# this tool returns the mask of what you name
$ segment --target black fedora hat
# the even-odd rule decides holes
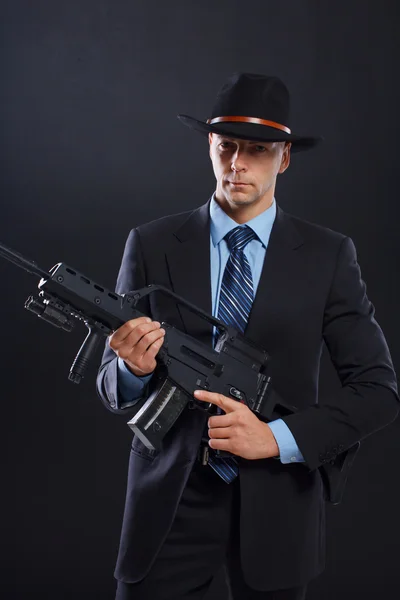
[[[179,120],[190,128],[203,134],[215,133],[224,136],[248,140],[269,142],[278,141],[292,142],[292,151],[306,150],[315,146],[322,138],[316,137],[293,135],[289,126],[290,94],[284,83],[277,77],[246,73],[234,73],[220,89],[210,118],[205,122],[183,114],[178,115]]]

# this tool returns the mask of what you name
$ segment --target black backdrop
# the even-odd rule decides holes
[[[107,286],[113,288],[125,240],[131,227],[166,214],[197,207],[211,195],[214,183],[205,139],[183,127],[175,118],[178,111],[206,119],[221,82],[235,70],[281,75],[293,95],[293,131],[324,135],[325,143],[315,151],[294,156],[289,171],[278,181],[277,200],[285,210],[352,236],[357,248],[362,270],[397,367],[400,363],[400,327],[396,292],[400,251],[395,214],[398,200],[396,162],[399,95],[396,85],[399,53],[395,1],[369,2],[362,0],[335,3],[325,0],[274,2],[183,1],[73,0],[69,2],[8,0],[2,2],[1,119],[1,208],[0,239],[48,268],[61,259]],[[94,366],[79,388],[66,380],[70,364],[85,333],[83,327],[68,335],[42,322],[23,309],[24,300],[36,287],[35,279],[0,260],[2,336],[1,352],[2,458],[2,588],[5,598],[112,599],[115,586],[113,575],[123,507],[130,434],[124,420],[107,412],[96,397]],[[399,515],[399,421],[364,442],[347,487],[343,505],[328,510],[328,565],[324,574],[311,584],[308,599],[398,598]],[[338,383],[327,356],[323,359],[321,393]],[[216,580],[213,597],[225,598],[221,582]],[[277,540],[266,540],[266,559],[273,550]]]

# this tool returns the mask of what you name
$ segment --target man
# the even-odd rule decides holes
[[[374,309],[366,296],[352,241],[343,235],[285,214],[275,201],[276,178],[289,167],[291,152],[312,148],[320,139],[294,135],[289,128],[289,93],[279,78],[250,74],[235,74],[221,87],[210,119],[205,123],[180,114],[182,123],[208,136],[211,160],[217,183],[215,194],[206,204],[195,210],[162,218],[134,229],[128,238],[116,288],[122,294],[154,282],[163,285],[241,331],[271,355],[270,373],[275,391],[298,412],[267,424],[258,419],[247,406],[228,397],[202,390],[195,394],[198,400],[215,404],[220,413],[210,418],[201,410],[185,410],[165,437],[160,451],[149,450],[134,436],[130,458],[126,504],[120,548],[115,575],[118,580],[117,599],[190,600],[204,597],[217,570],[225,563],[231,595],[235,599],[304,600],[308,582],[324,569],[324,487],[318,468],[397,417],[398,405],[396,378],[384,336],[374,318]],[[161,321],[180,328],[207,345],[215,344],[216,334],[208,324],[176,304],[171,298],[152,294],[142,308],[149,317],[129,321],[111,336],[98,375],[98,393],[108,408],[129,418],[130,408],[150,393],[164,332]],[[318,372],[323,341],[327,346],[343,388],[318,404]],[[221,458],[215,453],[219,449],[232,453],[230,458]]]

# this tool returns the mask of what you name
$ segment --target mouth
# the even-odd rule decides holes
[[[228,183],[234,187],[240,188],[243,187],[249,186],[250,184],[242,182],[237,182],[229,181]]]

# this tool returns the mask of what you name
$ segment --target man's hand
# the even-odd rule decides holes
[[[109,344],[119,358],[123,359],[128,368],[136,375],[140,377],[147,375],[153,372],[156,366],[156,362],[155,358],[162,345],[164,340],[165,330],[161,328],[161,324],[157,321],[152,321],[147,317],[141,317],[126,322],[111,335],[109,339]]]
[[[209,444],[211,448],[227,451],[233,454],[250,460],[274,457],[279,455],[279,448],[268,424],[263,422],[244,404],[236,400],[231,399],[221,394],[209,392],[202,390],[197,390],[193,393],[196,399],[210,403],[220,407],[227,414],[211,416],[208,421],[210,439]]]

